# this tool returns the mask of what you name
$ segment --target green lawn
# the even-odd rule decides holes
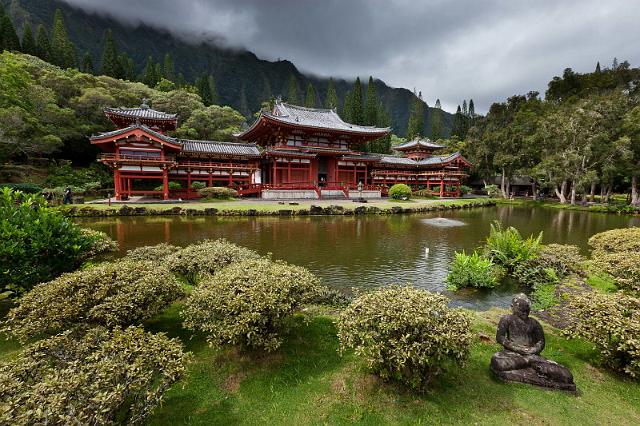
[[[342,357],[337,354],[338,343],[332,315],[322,311],[311,314],[311,321],[307,326],[301,316],[296,317],[283,347],[276,354],[241,353],[234,349],[214,349],[209,347],[200,335],[193,337],[180,327],[179,305],[175,305],[163,315],[148,324],[149,330],[166,332],[171,336],[180,338],[194,355],[187,377],[168,392],[164,404],[150,420],[150,424],[368,424],[472,423],[487,424],[640,424],[640,385],[599,368],[597,355],[586,342],[565,340],[553,327],[546,326],[547,346],[544,355],[570,367],[581,392],[579,396],[539,389],[523,385],[506,385],[494,379],[488,369],[489,360],[498,347],[493,341],[498,315],[497,311],[478,313],[474,328],[476,335],[468,365],[463,369],[455,369],[437,380],[430,392],[420,396],[393,384],[384,383],[366,371],[365,365],[350,352]]]
[[[148,423],[156,425],[198,424],[202,425],[255,424],[453,424],[578,424],[583,425],[610,424],[627,425],[640,424],[640,387],[638,383],[606,371],[598,366],[597,355],[586,342],[565,340],[552,326],[546,326],[547,346],[543,354],[569,367],[581,392],[579,396],[521,385],[501,383],[493,378],[488,368],[490,357],[498,348],[493,339],[499,311],[477,313],[474,328],[475,338],[467,367],[454,369],[437,379],[430,391],[422,395],[413,393],[397,385],[383,382],[367,372],[365,365],[352,352],[340,357],[337,352],[338,344],[332,313],[323,308],[313,309],[307,314],[311,321],[306,324],[301,314],[293,318],[285,343],[277,353],[267,355],[259,352],[243,353],[233,348],[218,349],[209,347],[200,335],[193,336],[182,328],[179,315],[180,305],[176,303],[162,315],[147,323],[147,329],[179,338],[192,354],[187,376],[165,395],[163,406],[156,410]],[[0,359],[6,359],[19,350],[19,345],[0,338]]]
[[[245,211],[249,210],[264,211],[293,210],[297,211],[309,208],[313,205],[325,207],[332,205],[342,206],[346,209],[354,209],[359,206],[376,207],[382,210],[389,210],[395,206],[406,208],[421,208],[439,205],[465,205],[486,202],[488,199],[424,199],[420,198],[406,201],[399,201],[386,199],[372,200],[365,204],[355,203],[348,200],[325,200],[291,201],[298,204],[294,205],[287,201],[280,205],[277,201],[235,200],[228,200],[204,202],[172,203],[137,203],[115,204],[84,204],[58,207],[63,210],[73,207],[78,209],[89,208],[99,210],[118,210],[125,205],[132,208],[141,207],[153,210],[168,210],[172,208],[203,210],[207,208],[230,211]]]

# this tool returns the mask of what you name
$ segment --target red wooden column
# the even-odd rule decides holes
[[[441,175],[440,188],[440,197],[442,198],[444,195],[444,175]]]
[[[233,171],[231,168],[228,172],[229,177],[228,178],[228,185],[229,187],[233,186]]]
[[[165,168],[163,168],[163,176],[162,174],[163,180],[163,197],[164,201],[169,199],[169,195],[168,176],[168,170]]]
[[[114,190],[115,194],[114,195],[116,199],[117,200],[121,200],[120,179],[120,170],[119,170],[116,165],[116,168],[114,168]]]
[[[187,171],[187,199],[190,199],[191,183],[191,171],[189,168]]]

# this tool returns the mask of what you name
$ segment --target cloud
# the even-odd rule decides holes
[[[586,0],[578,1],[548,0],[526,1],[515,0],[459,1],[434,0],[428,1],[402,0],[167,0],[64,0],[90,11],[109,14],[134,25],[144,22],[192,39],[220,37],[231,46],[243,47],[267,59],[288,59],[304,71],[318,75],[348,78],[375,76],[394,86],[420,90],[431,106],[439,97],[445,109],[452,110],[465,99],[473,98],[478,112],[485,112],[492,102],[502,101],[509,96],[535,90],[544,93],[548,81],[569,66],[580,72],[591,71],[599,60],[603,65],[611,63],[614,56],[638,64],[640,53],[635,46],[640,30],[637,19],[640,14],[640,2],[619,0]]]

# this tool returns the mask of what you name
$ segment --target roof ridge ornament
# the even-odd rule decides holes
[[[148,104],[146,103],[150,100],[147,98],[142,98],[142,103],[140,107],[140,108],[144,109],[148,109],[150,108]]]

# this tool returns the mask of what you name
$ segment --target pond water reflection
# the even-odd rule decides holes
[[[166,242],[178,245],[185,245],[207,238],[224,238],[262,253],[272,253],[274,258],[307,267],[320,276],[329,285],[339,288],[384,286],[393,283],[409,283],[432,291],[443,291],[449,264],[456,250],[471,251],[483,243],[489,231],[490,223],[496,219],[507,225],[515,226],[526,236],[544,231],[544,243],[576,244],[586,253],[588,239],[591,235],[609,229],[640,225],[640,218],[554,209],[500,206],[493,208],[482,208],[415,215],[369,216],[321,216],[286,218],[272,217],[231,218],[227,217],[132,217],[77,220],[84,226],[105,232],[119,243],[122,256],[130,248]],[[471,290],[450,294],[455,304],[477,309],[484,309],[494,306],[508,307],[511,296],[519,290],[514,284],[492,291]]]

